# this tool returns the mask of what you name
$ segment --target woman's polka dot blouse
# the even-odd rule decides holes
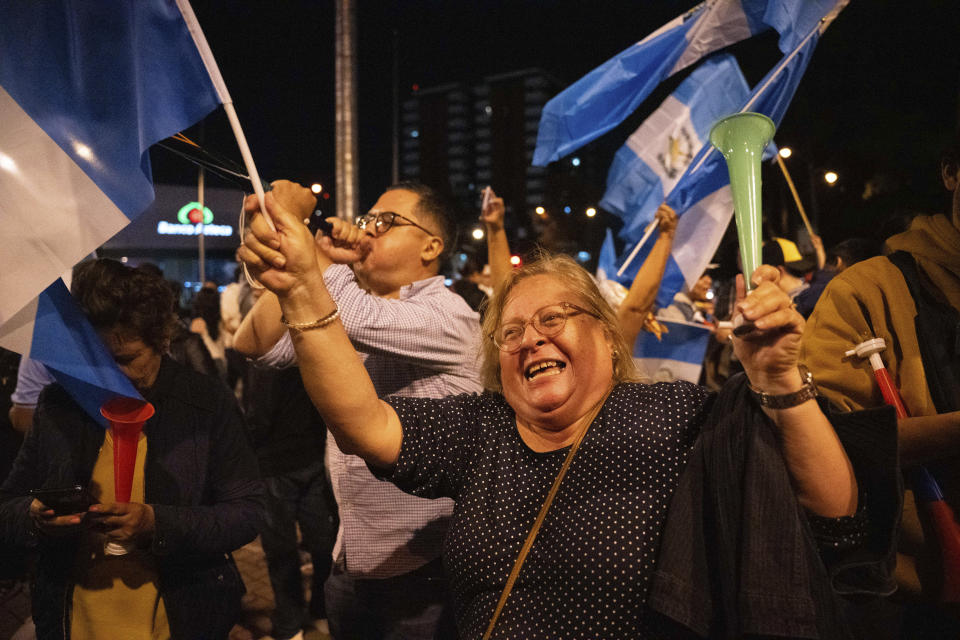
[[[649,635],[645,605],[669,501],[706,414],[708,393],[698,386],[682,382],[656,385],[622,384],[615,388],[586,435],[498,621],[495,638],[637,638]],[[389,398],[404,426],[402,452],[390,480],[409,492],[428,497],[448,496],[457,501],[452,523],[444,544],[443,559],[448,571],[461,637],[478,639],[483,633],[521,546],[569,449],[537,454],[521,442],[512,409],[499,394],[453,396],[445,399]]]

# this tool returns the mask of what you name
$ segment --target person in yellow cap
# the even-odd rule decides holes
[[[784,238],[774,237],[764,243],[762,253],[763,263],[776,267],[780,273],[779,287],[794,300],[809,287],[803,276],[817,267],[816,259],[804,257],[797,246],[793,241]]]

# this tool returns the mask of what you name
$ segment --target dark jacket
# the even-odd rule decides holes
[[[157,412],[143,427],[149,442],[145,467],[145,502],[153,505],[156,523],[150,550],[157,558],[160,590],[173,638],[225,638],[239,614],[244,585],[229,552],[254,539],[263,517],[263,489],[235,400],[229,390],[219,381],[196,373],[165,357],[149,398]],[[33,426],[0,493],[0,544],[14,544],[39,551],[32,597],[37,639],[69,638],[69,608],[73,585],[70,578],[76,555],[76,538],[45,539],[37,533],[28,512],[31,497],[25,497],[29,489],[88,484],[104,437],[104,430],[81,410],[59,385],[51,385],[41,394]]]
[[[825,401],[821,403],[847,452],[857,478],[861,499],[857,519],[819,519],[805,512],[797,502],[775,431],[748,393],[743,374],[730,379],[719,396],[672,499],[648,605],[695,632],[692,637],[728,638],[759,637],[844,639],[856,637],[890,638],[896,628],[884,628],[878,614],[883,612],[883,599],[896,589],[892,574],[901,500],[895,415],[890,407],[832,415]],[[857,544],[849,545],[829,534],[859,519],[864,524]]]
[[[261,475],[266,478],[293,472],[323,460],[325,451],[326,427],[305,389],[298,366],[280,369],[253,364],[247,370],[243,387],[252,391],[244,395],[243,407],[252,445],[259,463]]]
[[[809,287],[802,291],[794,300],[797,310],[805,319],[809,317],[826,287],[829,283],[838,273],[830,269],[820,269],[815,272],[809,284]]]

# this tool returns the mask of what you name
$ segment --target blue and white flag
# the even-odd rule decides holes
[[[680,179],[690,162],[708,140],[710,128],[718,119],[737,112],[750,94],[750,89],[735,59],[727,54],[720,54],[707,60],[692,73],[629,138],[616,154],[607,178],[607,191],[599,205],[619,216],[625,222],[619,236],[628,241],[638,242],[647,224],[654,218],[656,210]]]
[[[613,309],[619,309],[629,290],[617,280],[617,258],[613,234],[610,228],[606,228],[605,238],[598,255],[597,269],[595,275],[595,281],[602,296]]]
[[[606,279],[610,279],[614,278],[617,270],[616,262],[617,258],[616,253],[613,235],[612,231],[608,228],[605,233],[605,239],[598,254],[597,271],[597,276]]]
[[[685,380],[696,384],[699,380],[707,347],[711,333],[709,328],[702,324],[694,323],[685,323],[659,320],[668,330],[658,340],[655,334],[645,331],[641,331],[634,345],[633,357],[639,371],[653,382]]]
[[[80,406],[92,417],[105,427],[107,423],[100,413],[100,407],[115,395],[143,399],[129,379],[118,368],[112,356],[62,281],[58,279],[39,296],[34,334],[30,351],[31,358],[42,363]]]
[[[549,101],[543,108],[533,164],[543,166],[568,154],[614,128],[633,112],[663,80],[707,55],[772,27],[780,33],[779,46],[783,53],[792,50],[801,39],[825,17],[842,9],[848,0],[707,0],[662,27],[593,70]]]
[[[135,218],[150,204],[154,197],[148,150],[151,145],[197,122],[229,96],[187,0],[49,0],[40,3],[0,0],[0,185],[0,292],[0,345],[34,357],[39,336],[53,344],[72,337],[44,331],[34,336],[33,323],[38,306],[37,296],[65,272]]]
[[[685,286],[691,286],[702,274],[717,248],[733,214],[733,204],[727,167],[723,156],[710,145],[704,145],[680,180],[666,198],[666,203],[676,211],[678,218],[673,247],[657,299],[657,305],[661,307],[668,305],[676,293]],[[811,30],[794,50],[784,56],[756,87],[739,111],[754,111],[768,116],[779,126],[813,53],[821,33],[829,23],[825,23]],[[636,257],[619,280],[623,283],[632,281],[650,250],[648,245]]]
[[[154,200],[148,149],[152,144],[196,123],[229,96],[215,85],[178,4],[168,0],[97,0],[53,0],[37,3],[3,0],[0,4],[0,144],[0,245],[3,253],[0,274],[0,327],[26,306],[53,281],[141,213]]]

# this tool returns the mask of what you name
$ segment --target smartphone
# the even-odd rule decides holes
[[[69,487],[59,488],[33,489],[29,491],[29,495],[37,499],[49,508],[53,509],[55,515],[65,515],[85,512],[90,505],[96,502],[80,484]]]
[[[491,199],[492,190],[490,186],[488,186],[483,189],[482,194],[481,213],[485,211]]]

